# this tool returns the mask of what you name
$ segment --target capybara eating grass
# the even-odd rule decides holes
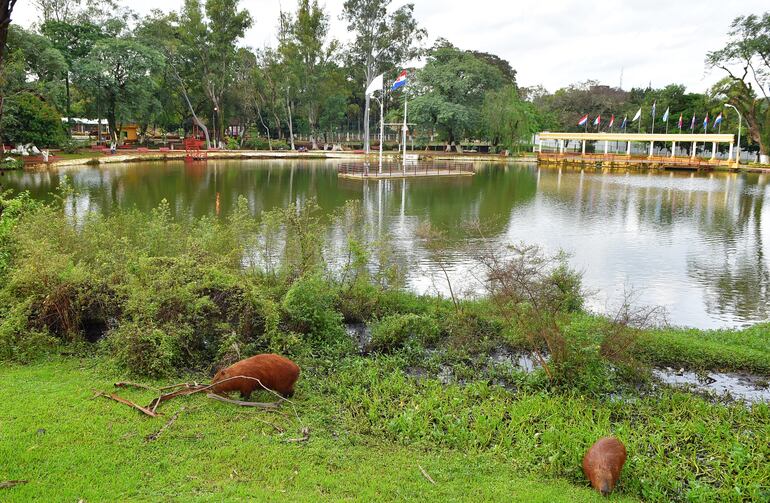
[[[211,383],[216,384],[212,389],[216,394],[238,391],[244,400],[248,400],[252,392],[267,388],[287,397],[293,396],[295,384],[300,374],[300,367],[287,358],[274,354],[259,354],[238,362],[217,372]],[[237,376],[245,376],[253,379],[237,378],[217,384],[220,381]]]
[[[583,470],[586,476],[590,481],[593,488],[600,492],[605,496],[609,495],[614,489],[620,477],[621,471],[627,456],[626,450],[622,442],[614,437],[604,437],[595,442],[587,452],[583,460]]]

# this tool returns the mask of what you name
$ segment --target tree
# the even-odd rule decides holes
[[[182,66],[186,82],[197,81],[207,97],[218,120],[217,128],[219,140],[224,137],[225,120],[224,111],[224,97],[234,80],[237,63],[236,44],[253,22],[247,10],[238,10],[238,0],[205,0],[205,17],[200,0],[186,0],[180,15],[179,24],[179,34],[180,40],[179,53],[183,60]]]
[[[97,42],[85,58],[80,59],[75,68],[75,81],[82,87],[91,91],[97,103],[97,108],[104,107],[111,137],[115,143],[119,141],[122,121],[134,119],[143,114],[153,103],[155,90],[150,76],[152,72],[160,68],[164,60],[160,53],[131,39],[109,38]]]
[[[349,48],[350,66],[363,73],[363,82],[362,91],[367,88],[374,78],[381,73],[395,68],[420,55],[422,51],[419,45],[422,40],[427,37],[427,32],[419,27],[413,16],[414,4],[406,4],[388,15],[387,9],[393,0],[345,0],[342,17],[347,21],[349,31],[355,34],[355,39]],[[369,130],[370,96],[365,96],[364,118],[365,148],[368,152],[370,143]]]
[[[3,139],[13,144],[33,144],[40,147],[49,146],[57,146],[63,139],[63,131],[61,125],[61,117],[54,107],[36,95],[30,92],[21,92],[9,97],[6,101],[5,110],[2,120]]]
[[[770,163],[770,87],[770,11],[760,16],[756,15],[742,16],[735,18],[728,33],[730,39],[725,47],[707,54],[707,64],[711,67],[721,68],[729,77],[720,83],[716,89],[731,104],[738,108],[747,122],[750,138],[759,145],[761,163]]]
[[[446,140],[448,149],[458,140],[462,140],[465,135],[480,133],[481,129],[481,109],[487,92],[502,88],[506,84],[507,78],[499,69],[468,51],[463,51],[440,39],[429,53],[427,62],[424,68],[418,72],[415,85],[417,97],[410,101],[412,116],[419,123],[439,132]]]
[[[11,16],[17,0],[0,0],[0,70],[2,69],[4,56],[6,51],[6,44],[8,35],[8,31],[11,23]]]
[[[520,99],[517,89],[511,85],[506,85],[505,87],[487,92],[485,96],[481,112],[483,127],[485,133],[494,146],[501,144],[507,149],[511,149],[522,140],[528,140],[539,128],[536,112],[533,105]]]
[[[81,4],[81,0],[33,0],[33,3],[43,15],[44,23],[51,22],[68,22],[72,20]]]
[[[51,42],[53,46],[62,56],[65,63],[65,67],[62,72],[65,82],[66,103],[65,107],[68,125],[71,121],[71,105],[70,74],[75,61],[86,56],[96,41],[104,37],[100,27],[88,21],[78,22],[71,22],[66,20],[69,15],[69,2],[65,2],[64,13],[58,13],[54,15],[41,26],[41,33]]]
[[[335,40],[326,43],[326,35],[328,31],[328,17],[319,6],[316,0],[299,0],[296,14],[290,22],[288,36],[282,39],[279,49],[286,71],[292,73],[294,77],[295,93],[305,114],[313,150],[317,148],[317,133],[321,111],[321,107],[335,90],[335,86],[325,85],[334,75],[336,66],[333,62],[338,46]]]

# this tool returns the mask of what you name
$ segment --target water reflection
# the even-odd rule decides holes
[[[29,190],[37,197],[48,199],[67,175],[78,193],[69,208],[76,215],[89,211],[109,212],[130,206],[149,211],[165,198],[177,216],[229,215],[239,196],[245,196],[253,213],[314,198],[325,211],[333,211],[352,198],[362,201],[372,233],[390,232],[401,257],[411,267],[410,284],[416,290],[444,289],[444,281],[437,275],[436,256],[427,251],[415,233],[424,221],[445,230],[451,242],[440,258],[450,266],[452,281],[464,289],[474,285],[474,265],[462,223],[473,219],[485,223],[485,237],[501,245],[519,241],[539,243],[552,252],[561,248],[573,254],[573,264],[585,272],[586,285],[599,292],[591,301],[596,309],[606,309],[628,285],[639,289],[642,302],[665,305],[675,324],[705,327],[740,325],[769,318],[770,282],[767,236],[770,231],[767,203],[769,177],[760,174],[692,173],[546,169],[518,165],[498,166],[478,164],[475,177],[371,181],[365,182],[337,179],[334,161],[221,161],[205,163],[149,163],[42,173],[9,173],[2,181],[6,187]],[[331,229],[332,240],[339,233]]]

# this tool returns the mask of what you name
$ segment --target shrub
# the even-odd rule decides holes
[[[77,153],[81,149],[89,146],[89,141],[79,141],[71,139],[66,139],[61,142],[61,150],[66,153],[71,154]]]
[[[157,325],[153,321],[124,322],[117,328],[109,333],[106,342],[109,351],[120,365],[137,374],[159,377],[171,375],[180,363],[181,353],[180,340],[192,337],[192,328],[186,325],[177,325],[171,324]]]
[[[410,343],[422,346],[436,342],[439,334],[439,327],[435,320],[428,316],[413,314],[400,314],[388,316],[377,322],[372,327],[371,349],[382,352],[390,352],[402,348]]]
[[[54,107],[36,95],[30,92],[22,92],[11,96],[5,100],[5,109],[2,120],[2,129],[3,135],[8,142],[15,144],[33,144],[39,147],[59,145],[64,139],[64,132],[59,114]]]
[[[23,192],[14,197],[10,197],[10,192],[0,193],[0,284],[4,283],[3,279],[16,249],[16,241],[12,236],[12,232],[21,217],[26,214],[32,213],[41,207],[40,203],[31,198],[29,192]]]
[[[0,359],[14,361],[22,363],[29,363],[51,352],[58,344],[57,339],[49,334],[46,329],[38,330],[32,330],[27,326],[28,308],[28,303],[16,305],[9,311],[4,313],[0,320]]]
[[[296,281],[287,292],[283,300],[282,306],[288,317],[292,328],[307,335],[316,341],[330,342],[346,337],[342,322],[342,315],[335,310],[337,292],[318,272],[303,277]]]

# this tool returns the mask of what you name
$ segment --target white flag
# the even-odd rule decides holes
[[[662,122],[668,122],[669,117],[670,107],[668,107],[665,112],[662,119]]]
[[[382,91],[384,84],[383,78],[385,74],[380,74],[379,76],[375,77],[366,89],[365,95],[369,96],[376,91]]]
[[[632,120],[632,122],[634,122],[638,120],[641,116],[641,106],[640,108],[634,116]]]

